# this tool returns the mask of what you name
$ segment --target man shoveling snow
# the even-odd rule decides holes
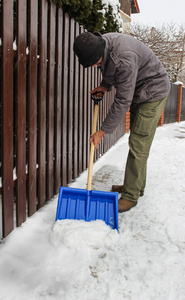
[[[147,160],[158,122],[164,108],[170,89],[170,82],[167,74],[162,64],[152,51],[138,40],[128,35],[117,33],[110,33],[104,34],[85,32],[76,37],[74,44],[74,52],[78,56],[80,64],[85,67],[100,66],[103,78],[100,85],[90,92],[92,93],[97,92],[105,93],[111,90],[112,85],[116,88],[116,92],[114,101],[99,131],[95,132],[90,138],[90,142],[94,143],[96,149],[104,135],[112,133],[120,123],[130,107],[130,115],[131,121],[129,143],[129,152],[126,165],[124,184],[121,186],[112,186],[113,191],[123,192],[119,201],[119,212],[127,211],[136,205],[139,197],[144,192],[146,181]]]

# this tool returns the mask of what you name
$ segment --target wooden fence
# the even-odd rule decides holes
[[[101,76],[97,68],[84,69],[79,63],[73,52],[74,37],[85,30],[62,12],[62,8],[58,8],[48,0],[35,0],[29,1],[25,0],[9,1],[1,1],[0,25],[0,96],[0,176],[1,180],[0,219],[0,236],[6,237],[16,226],[20,226],[23,222],[57,193],[61,185],[65,186],[87,168],[89,156],[89,140],[91,129],[93,110],[93,105],[91,101],[89,91],[100,83]],[[118,127],[115,134],[106,136],[95,154],[95,160],[108,150],[124,133],[124,119],[122,124]],[[100,105],[98,127],[105,117],[113,101],[114,91],[111,91]]]
[[[181,86],[183,85],[181,84],[171,84],[171,89],[167,102],[165,106],[164,113],[164,124],[166,124],[176,122],[185,121],[185,88]]]
[[[0,14],[0,159],[0,237],[6,237],[16,226],[20,226],[25,220],[27,216],[31,216],[58,192],[61,185],[65,186],[73,180],[88,167],[89,155],[89,139],[92,127],[93,107],[89,92],[101,82],[101,75],[97,68],[84,69],[79,63],[73,52],[74,37],[85,30],[62,12],[62,8],[58,8],[48,0],[9,0],[1,1]],[[95,161],[113,145],[124,133],[129,131],[129,112],[113,134],[105,136],[98,149],[95,153]],[[168,103],[165,109],[163,119],[165,123],[175,122],[174,111],[179,111],[178,92],[178,87],[173,85]],[[114,90],[107,94],[104,100],[100,103],[99,110],[98,128],[104,119],[113,101],[114,95]],[[185,93],[182,86],[180,119],[185,121]]]
[[[163,112],[161,116],[159,121],[158,126],[163,126],[163,124],[167,124],[175,122],[185,121],[185,89],[183,86],[182,88],[182,83],[177,84],[171,83],[171,90],[169,95]]]

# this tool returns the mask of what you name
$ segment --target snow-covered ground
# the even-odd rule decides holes
[[[57,204],[57,197],[31,217],[19,228],[15,229],[0,245],[0,300],[40,300],[44,299],[59,300],[121,300],[125,299],[138,300],[185,300],[185,121],[157,128],[148,163],[148,176],[147,185],[144,196],[139,199],[138,205],[128,212],[119,214],[119,233],[108,226],[102,221],[89,222],[72,220],[65,220],[54,223]],[[128,149],[128,134],[122,138],[94,165],[93,188],[103,191],[109,191],[113,183],[122,183],[124,170]],[[70,186],[86,188],[87,170]]]

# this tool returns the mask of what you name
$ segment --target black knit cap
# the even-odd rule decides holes
[[[97,63],[102,56],[103,56],[105,47],[105,41],[101,36],[99,33],[84,32],[76,37],[74,42],[73,49],[76,55],[78,56],[80,64],[81,64],[86,68],[91,66]]]

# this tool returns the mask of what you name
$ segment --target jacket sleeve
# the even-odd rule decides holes
[[[103,79],[100,84],[100,86],[102,86],[106,88],[107,88],[107,90],[108,92],[112,90],[112,85],[107,83],[104,79]]]
[[[124,117],[130,106],[133,98],[136,82],[136,80],[138,72],[138,64],[136,63],[136,59],[135,54],[133,58],[131,58],[121,59],[119,65],[116,69],[116,72],[114,77],[115,83],[116,92],[115,96],[114,101],[103,123],[102,122],[101,130],[102,130],[106,133],[112,133],[117,127],[120,123]]]

